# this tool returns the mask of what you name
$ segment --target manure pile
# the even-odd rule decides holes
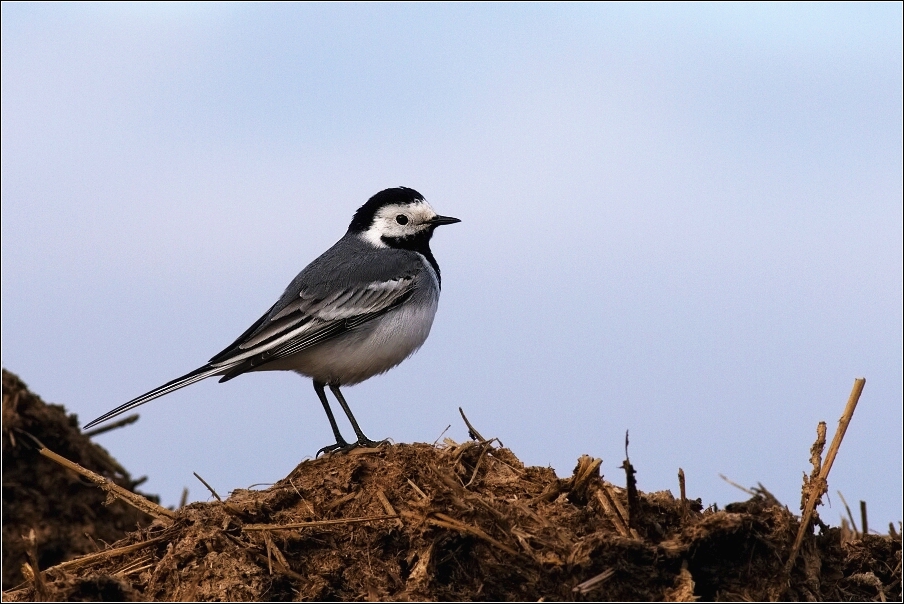
[[[821,527],[818,535],[808,534],[789,572],[786,567],[801,520],[762,488],[748,501],[717,509],[665,492],[641,493],[631,488],[630,471],[610,479],[626,481],[627,490],[600,477],[600,460],[582,456],[571,477],[560,480],[550,468],[525,467],[511,451],[474,433],[475,440],[463,443],[395,445],[304,461],[287,477],[264,491],[237,490],[226,499],[188,505],[173,512],[148,502],[149,518],[136,530],[139,515],[112,545],[48,567],[39,553],[44,542],[98,529],[115,508],[99,505],[104,495],[89,483],[71,488],[78,480],[70,470],[41,466],[46,478],[36,479],[37,463],[49,462],[22,443],[28,437],[7,430],[7,409],[13,383],[4,372],[4,512],[3,517],[4,601],[53,600],[616,600],[899,600],[901,596],[901,535],[861,535],[842,528]],[[39,531],[39,514],[17,516],[14,525],[7,512],[7,459],[14,449],[16,463],[32,474],[34,491],[59,483],[38,497],[74,502],[55,533]],[[52,450],[51,440],[32,424],[30,433]],[[105,465],[82,457],[79,463],[101,474]],[[96,504],[83,504],[79,491],[96,494]],[[34,546],[20,539],[33,527],[37,532]],[[12,580],[5,570],[30,564]],[[124,487],[135,487],[123,472],[115,474]],[[77,435],[74,421],[65,424]]]

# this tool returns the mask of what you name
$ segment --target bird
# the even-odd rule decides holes
[[[408,187],[393,187],[376,193],[356,211],[344,236],[296,275],[277,301],[237,339],[202,366],[120,405],[85,425],[85,430],[155,399],[212,376],[220,376],[221,383],[251,371],[288,370],[312,379],[315,391],[325,411],[336,442],[320,449],[317,454],[348,451],[356,447],[375,447],[386,441],[374,442],[364,435],[339,388],[361,382],[395,367],[419,349],[429,335],[437,310],[441,287],[441,272],[429,244],[436,227],[462,222],[457,218],[438,215],[420,193]],[[343,438],[326,395],[328,385],[354,430],[357,440],[351,444]]]

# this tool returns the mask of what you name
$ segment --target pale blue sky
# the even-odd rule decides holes
[[[565,477],[583,452],[603,458],[602,473],[618,484],[626,428],[641,489],[677,491],[677,467],[684,467],[691,496],[724,504],[744,497],[717,476],[719,472],[746,486],[761,482],[794,510],[818,420],[836,424],[855,377],[867,377],[865,393],[830,478],[831,507],[822,516],[835,524],[843,510],[834,492],[868,502],[875,527],[902,517],[902,13],[901,4],[611,5],[179,4],[2,4],[2,362],[47,400],[64,404],[85,421],[205,362],[265,311],[299,270],[342,235],[355,209],[381,188],[405,184],[421,191],[438,211],[464,221],[438,231],[433,248],[443,272],[444,293],[432,335],[421,352],[396,369],[345,392],[369,437],[432,443],[449,423],[452,438],[467,438],[456,408],[461,405],[484,435],[498,437],[528,464],[551,465]],[[310,382],[293,374],[256,374],[221,385],[210,379],[142,407],[140,423],[97,439],[169,505],[187,484],[196,499],[208,494],[190,473],[197,472],[220,491],[277,480],[332,438]]]

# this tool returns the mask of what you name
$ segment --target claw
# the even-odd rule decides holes
[[[356,447],[358,443],[350,444],[343,440],[341,440],[334,444],[325,446],[318,450],[315,456],[315,459],[324,454],[330,454],[338,451],[341,452],[347,452]]]
[[[390,445],[389,439],[385,439],[380,441],[373,441],[366,437],[358,440],[354,445],[364,448],[377,448],[386,445]]]
[[[344,441],[335,443],[335,444],[322,447],[315,456],[316,458],[323,454],[329,454],[338,453],[342,454],[347,453],[357,448],[376,448],[390,444],[389,439],[378,441],[372,441],[366,437],[350,444]]]

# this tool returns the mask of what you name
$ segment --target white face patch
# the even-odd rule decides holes
[[[388,247],[381,238],[403,238],[431,228],[429,222],[438,215],[426,201],[418,201],[410,204],[393,204],[382,207],[376,214],[370,227],[359,236],[363,239],[376,247]]]

